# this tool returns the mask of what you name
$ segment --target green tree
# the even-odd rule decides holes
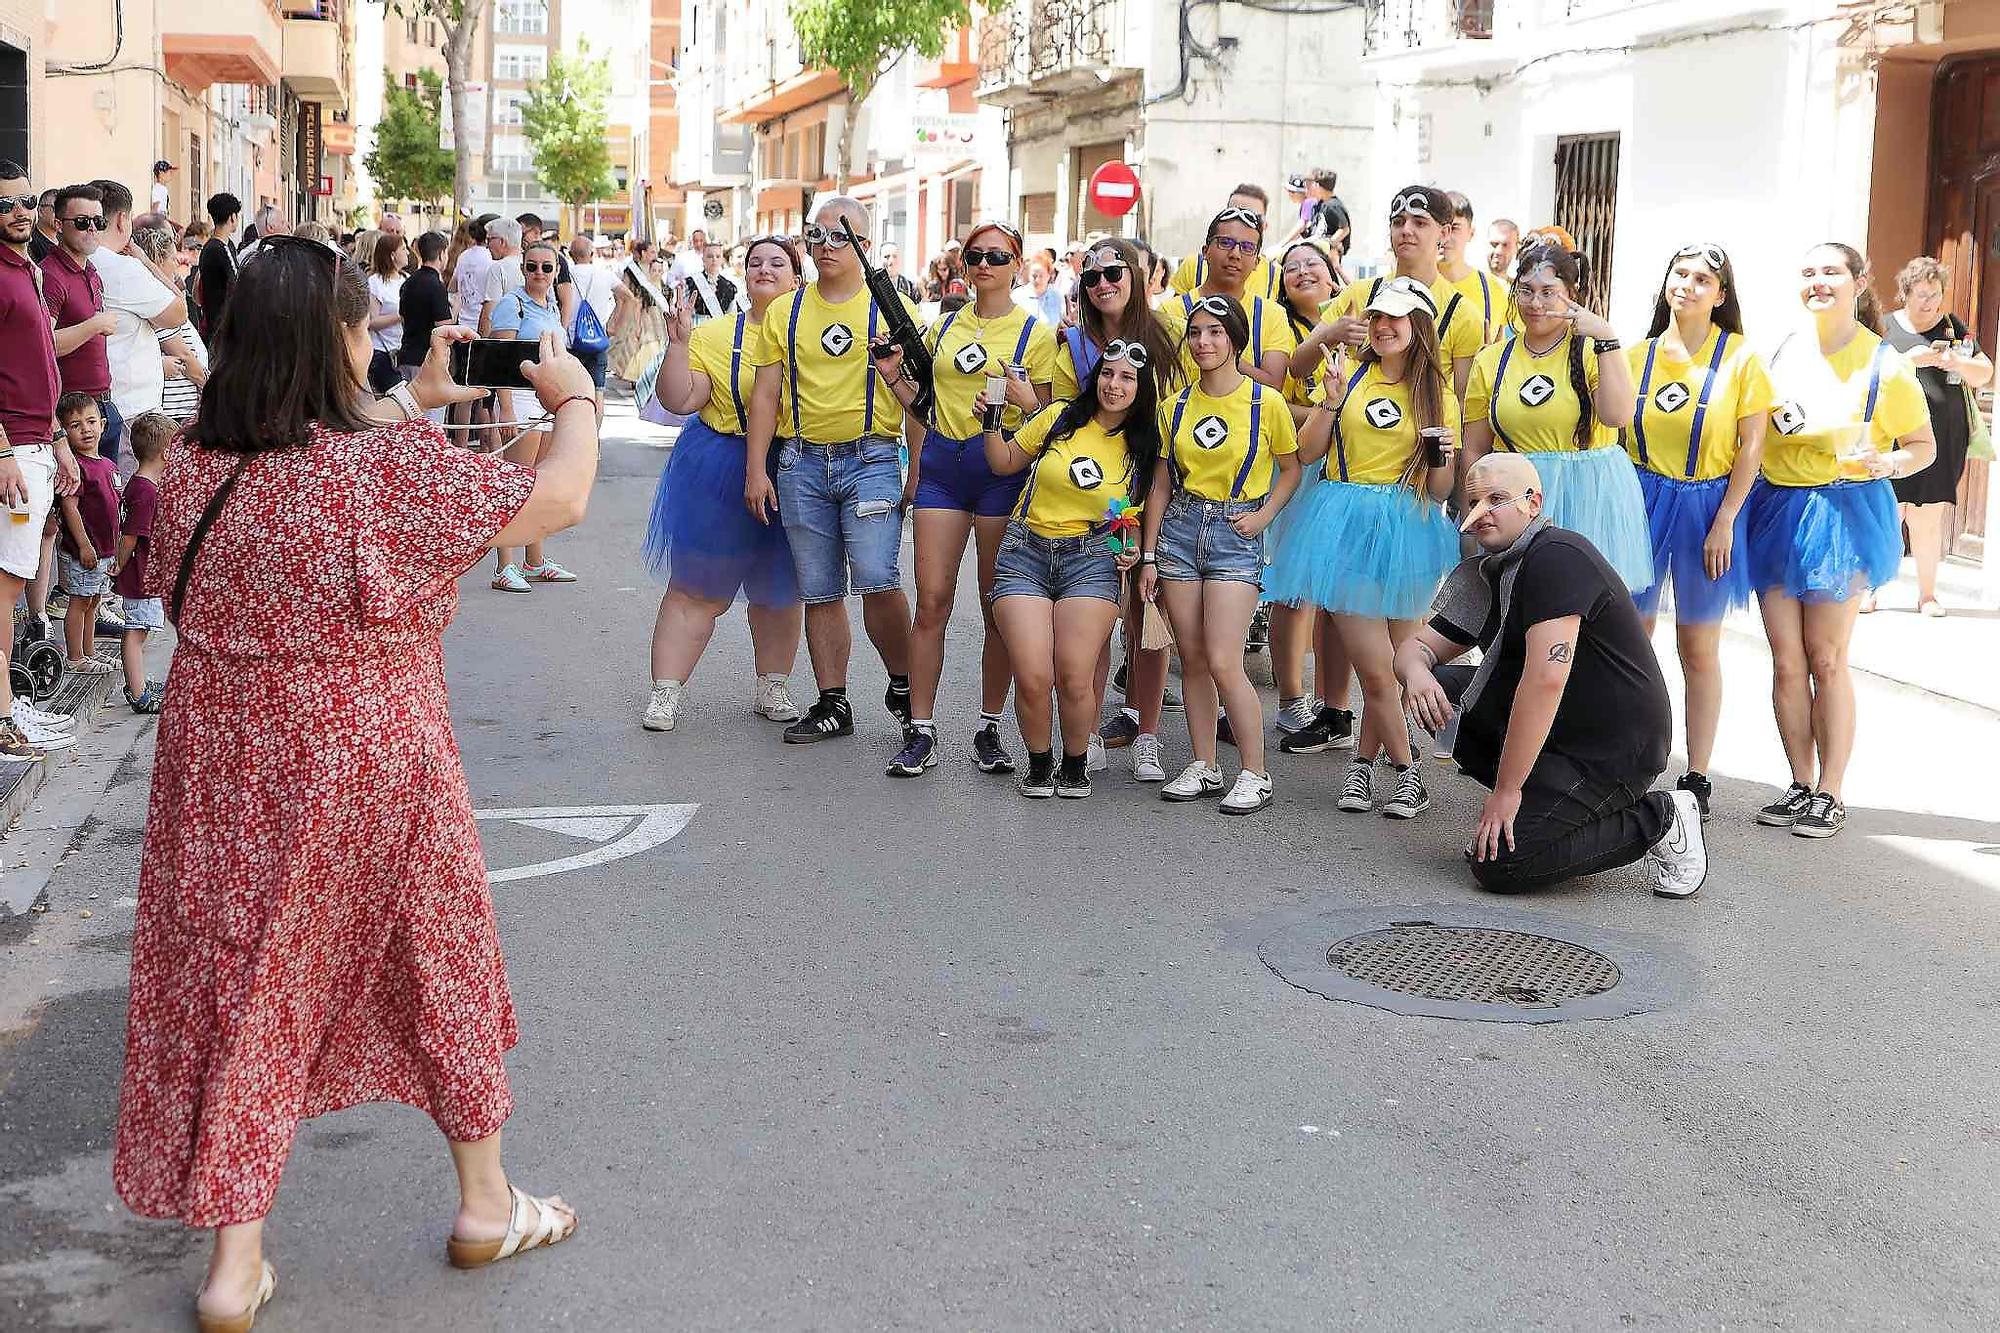
[[[789,0],[789,15],[807,63],[825,66],[841,76],[849,90],[849,102],[838,139],[836,185],[844,193],[853,168],[853,129],[861,107],[884,73],[910,53],[932,59],[942,54],[947,34],[970,22],[970,0]]]
[[[450,197],[454,187],[455,161],[453,152],[441,147],[443,79],[435,70],[421,70],[417,89],[408,89],[391,80],[386,82],[382,117],[376,128],[374,146],[364,159],[380,200],[406,200],[430,203]]]
[[[436,20],[442,37],[442,50],[446,64],[446,83],[456,132],[454,137],[452,195],[456,209],[465,207],[470,199],[473,155],[470,136],[465,131],[468,115],[467,86],[471,79],[473,39],[480,19],[489,11],[494,0],[385,0],[388,10],[398,17]]]
[[[554,51],[545,77],[522,106],[522,128],[542,184],[574,211],[615,191],[611,157],[605,138],[606,109],[611,83],[608,60],[590,56],[588,42],[580,42],[574,57]]]

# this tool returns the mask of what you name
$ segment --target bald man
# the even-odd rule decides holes
[[[1447,578],[1428,622],[1397,650],[1394,663],[1410,710],[1435,733],[1457,714],[1459,725],[1452,756],[1463,771],[1491,789],[1466,855],[1479,886],[1493,892],[1524,892],[1647,858],[1658,897],[1691,898],[1700,890],[1708,871],[1698,805],[1692,792],[1649,791],[1668,763],[1672,719],[1668,695],[1651,643],[1624,583],[1587,538],[1552,526],[1544,516],[1542,483],[1533,464],[1521,453],[1494,453],[1482,458],[1466,476],[1467,531],[1482,549]],[[1480,666],[1448,665],[1476,645],[1484,650]]]

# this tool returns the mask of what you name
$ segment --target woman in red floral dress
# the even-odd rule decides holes
[[[560,1199],[535,1199],[509,1185],[500,1160],[500,1130],[512,1107],[502,1056],[517,1036],[470,797],[448,715],[440,638],[456,607],[456,579],[490,549],[536,539],[579,521],[597,465],[593,386],[581,364],[546,340],[528,374],[555,423],[548,455],[533,470],[462,450],[412,411],[473,397],[446,376],[447,344],[470,333],[440,329],[411,404],[365,396],[369,301],[359,269],[318,242],[274,238],[233,285],[198,417],[170,447],[146,578],[173,610],[179,634],[161,718],[132,957],[130,1014],[113,1177],[134,1211],[216,1230],[214,1254],[196,1309],[203,1330],[246,1330],[274,1284],[260,1239],[299,1120],[365,1101],[402,1101],[428,1113],[448,1139],[462,1191],[449,1256],[466,1268],[568,1238],[578,1218]],[[185,551],[223,487],[224,496],[176,594]]]

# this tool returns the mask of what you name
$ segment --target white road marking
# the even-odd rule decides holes
[[[630,821],[629,817],[551,817],[513,820],[517,824],[565,834],[591,842],[602,843],[610,840],[626,829]]]
[[[494,884],[547,876],[597,866],[642,853],[673,839],[689,825],[698,804],[646,804],[623,806],[537,807],[474,811],[479,820],[505,820],[588,838],[601,844],[576,856],[489,871],[489,882]],[[618,829],[630,823],[629,829],[612,841]]]

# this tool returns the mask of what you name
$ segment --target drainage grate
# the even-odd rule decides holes
[[[1529,1008],[1549,1008],[1609,991],[1623,979],[1619,967],[1603,954],[1568,941],[1502,929],[1440,925],[1427,921],[1407,921],[1339,940],[1326,952],[1327,963],[1350,980],[1394,993],[1444,1001]]]

